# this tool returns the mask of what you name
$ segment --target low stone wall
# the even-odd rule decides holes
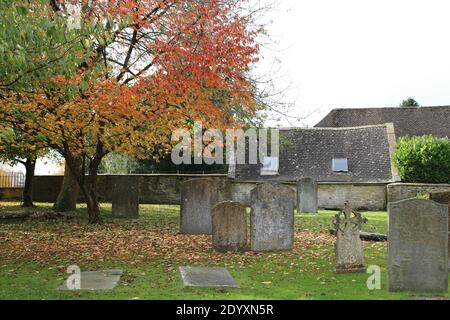
[[[218,183],[222,184],[223,193],[234,200],[250,206],[250,191],[255,187],[255,183],[233,182],[228,180],[227,175],[175,175],[153,174],[149,175],[132,175],[139,179],[140,203],[145,204],[157,204],[180,205],[180,186],[181,182],[192,179],[205,178],[213,179]],[[354,208],[372,210],[386,210],[386,184],[360,184],[338,183],[319,183],[318,189],[319,207],[323,209],[341,209],[348,199]],[[54,202],[62,184],[63,176],[35,176],[33,195],[36,202]],[[112,187],[114,175],[99,175],[98,180],[100,202],[111,202]],[[21,199],[21,189],[16,189],[12,191],[8,189],[0,189],[0,200],[16,201]],[[291,188],[296,191],[296,185],[288,183]],[[79,202],[83,202],[83,198],[80,193]]]
[[[443,193],[431,193],[430,196],[430,200],[443,204],[450,204],[450,192],[445,192]],[[450,226],[450,222],[449,220],[449,224]]]
[[[352,207],[357,210],[363,210],[378,211],[385,210],[387,206],[386,198],[386,184],[331,184],[319,183],[318,188],[318,197],[319,207],[323,209],[342,209],[345,202],[348,201]]]
[[[0,201],[12,201],[10,200],[16,201],[20,201],[22,198],[23,189],[21,188],[0,188]]]
[[[421,184],[399,183],[396,183],[388,185],[387,190],[387,194],[388,202],[395,202],[407,199],[414,198],[420,193],[430,194],[433,193],[441,193],[450,192],[450,184]]]

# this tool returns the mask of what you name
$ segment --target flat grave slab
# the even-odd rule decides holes
[[[123,270],[107,270],[103,271],[96,271],[80,272],[80,290],[94,291],[99,290],[113,290],[118,284],[120,280],[121,275],[123,274]],[[63,284],[57,290],[72,290],[67,287],[67,280],[65,280]]]
[[[180,267],[179,270],[183,281],[184,287],[216,288],[239,288],[239,286],[227,270],[223,268],[210,268],[188,267]]]

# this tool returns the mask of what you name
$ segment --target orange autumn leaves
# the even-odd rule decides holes
[[[85,22],[95,18],[111,21],[128,21],[127,27],[112,32],[114,40],[106,44],[111,49],[102,51],[95,50],[88,66],[73,77],[56,76],[50,81],[54,86],[51,90],[45,89],[39,90],[32,98],[25,101],[10,100],[4,107],[12,114],[15,108],[33,116],[22,117],[19,125],[24,131],[45,137],[49,147],[76,155],[93,152],[100,140],[105,152],[117,151],[145,158],[153,147],[167,142],[173,129],[187,126],[194,121],[201,121],[205,127],[222,129],[231,125],[242,125],[240,114],[252,115],[256,114],[254,99],[255,89],[252,82],[247,78],[251,65],[256,62],[259,49],[255,40],[260,30],[251,30],[249,18],[236,15],[234,5],[241,1],[192,1],[121,0],[117,1],[94,1],[89,9],[83,11]],[[91,45],[101,47],[100,42],[95,36],[89,41]],[[102,67],[106,61],[108,65],[101,71],[91,72],[92,68]],[[128,38],[135,30],[137,35],[133,41]],[[122,46],[129,46],[124,51],[117,50]],[[127,51],[131,53],[127,59]]]

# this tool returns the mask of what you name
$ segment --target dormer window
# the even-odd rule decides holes
[[[277,157],[264,157],[263,160],[263,165],[261,169],[261,175],[264,176],[269,176],[278,175],[279,167],[279,158]]]
[[[338,173],[348,173],[348,159],[346,158],[333,158],[332,161],[332,168],[333,172]]]

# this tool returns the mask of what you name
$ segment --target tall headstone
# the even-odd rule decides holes
[[[449,206],[449,212],[448,210],[449,218],[449,225],[448,229],[449,233],[448,240],[449,240],[449,244],[448,251],[449,249],[448,256],[449,256],[448,269],[450,272],[450,192],[444,192],[442,193],[431,193],[430,196],[430,200]]]
[[[245,251],[247,246],[247,224],[246,207],[242,204],[230,201],[222,202],[215,205],[212,210],[212,235],[213,247],[217,252],[238,251]]]
[[[333,223],[337,233],[337,238],[335,244],[336,266],[336,272],[341,273],[365,272],[364,261],[364,253],[363,242],[360,237],[360,233],[363,223],[367,222],[367,219],[363,217],[359,212],[352,210],[349,204],[345,203],[344,209],[336,215]]]
[[[292,250],[294,241],[294,219],[295,197],[295,191],[287,186],[279,184],[264,183],[259,185],[251,191],[251,250],[256,252],[269,251],[279,251]]]
[[[388,205],[389,218],[388,251],[388,291],[448,291],[448,207],[430,200],[409,199],[393,203]]]
[[[195,179],[186,181],[181,184],[181,215],[180,232],[183,234],[212,234],[212,228],[211,209],[219,200],[219,194],[217,186],[213,179],[204,178],[206,179]]]
[[[139,178],[135,176],[123,175],[125,176],[112,176],[112,216],[120,218],[139,218]]]
[[[318,187],[317,183],[314,179],[310,178],[303,178],[298,181],[297,186],[297,210],[301,213],[318,213]]]

